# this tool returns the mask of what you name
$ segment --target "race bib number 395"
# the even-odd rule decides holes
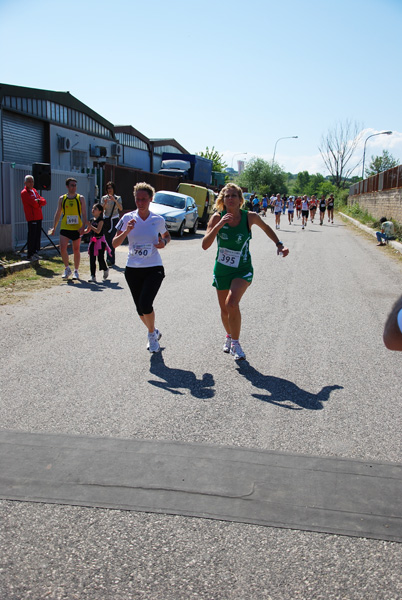
[[[236,268],[238,267],[241,255],[241,251],[236,251],[223,248],[219,248],[218,262],[225,265],[231,267]]]

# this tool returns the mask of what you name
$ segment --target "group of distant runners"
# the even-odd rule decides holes
[[[306,227],[309,220],[313,223],[315,219],[317,210],[319,211],[320,226],[324,225],[325,215],[327,211],[328,223],[334,224],[334,196],[332,193],[328,198],[323,194],[319,200],[315,194],[309,197],[307,195],[294,197],[295,196],[283,196],[279,193],[268,198],[265,194],[261,200],[256,195],[252,196],[248,202],[248,209],[253,212],[260,213],[265,217],[269,207],[275,218],[275,225],[276,229],[280,229],[280,221],[281,215],[286,215],[286,208],[288,212],[288,223],[292,226],[294,219],[294,215],[296,212],[296,218],[302,221],[302,230]]]

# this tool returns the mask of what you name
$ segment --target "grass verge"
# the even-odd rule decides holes
[[[0,278],[0,306],[18,302],[30,296],[33,292],[62,284],[61,275],[64,270],[64,266],[61,257],[57,255],[47,257],[36,263],[32,263],[27,269],[14,273],[8,274]],[[82,252],[81,257],[80,269],[84,272],[89,270],[89,262],[87,252]],[[17,255],[18,260],[8,261],[8,265],[11,262],[20,262],[22,258]]]
[[[357,220],[363,224],[376,230],[381,230],[381,225],[380,221],[374,218],[368,211],[361,208],[358,203],[354,203],[352,206],[344,205],[342,207],[338,206],[338,210]],[[393,219],[389,219],[394,223],[394,239],[399,242],[402,242],[402,225]]]

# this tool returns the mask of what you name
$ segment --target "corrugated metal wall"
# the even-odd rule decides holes
[[[31,164],[37,162],[46,162],[45,124],[42,120],[28,118],[24,116],[9,112],[3,111],[2,116],[3,158],[4,162],[14,162],[20,164]]]
[[[380,174],[374,175],[355,184],[350,187],[349,194],[350,196],[380,191],[383,191],[395,188],[402,188],[402,165],[399,165],[388,170],[381,172]]]

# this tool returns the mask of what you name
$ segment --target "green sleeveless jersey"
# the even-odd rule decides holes
[[[236,270],[252,270],[251,256],[249,250],[249,242],[252,236],[248,223],[248,212],[241,209],[241,220],[238,226],[232,227],[227,224],[218,231],[217,238],[218,247],[214,270],[214,275],[218,277],[231,274]],[[227,211],[222,211],[222,217]]]

